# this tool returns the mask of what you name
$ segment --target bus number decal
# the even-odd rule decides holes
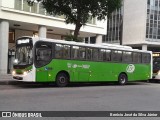
[[[127,72],[129,73],[133,73],[135,69],[135,66],[133,64],[129,64],[126,69]]]
[[[90,65],[85,65],[87,64],[83,65],[85,64],[80,65],[74,64],[72,66],[72,63],[67,63],[68,68],[78,68],[89,69],[90,67]]]

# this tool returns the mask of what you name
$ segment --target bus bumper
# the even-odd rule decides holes
[[[158,73],[157,75],[153,75],[152,78],[154,80],[160,80],[160,75]]]
[[[13,78],[12,76],[13,80],[17,81],[30,82],[35,82],[35,75],[34,77],[33,72],[29,72],[29,73],[18,75],[20,74],[15,74],[13,75],[12,73]]]

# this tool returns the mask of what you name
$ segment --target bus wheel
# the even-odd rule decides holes
[[[118,78],[118,81],[119,85],[125,85],[127,83],[128,79],[126,75],[127,74],[121,73]]]
[[[67,74],[63,73],[59,73],[56,78],[56,85],[59,87],[63,87],[67,86],[69,82],[69,78]]]

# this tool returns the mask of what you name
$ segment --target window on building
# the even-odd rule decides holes
[[[15,43],[15,37],[14,34],[15,36],[14,31],[9,31],[9,43]]]
[[[22,10],[22,0],[15,0],[15,9],[18,10]]]
[[[37,2],[34,2],[33,7],[32,5],[30,9],[32,10],[29,12],[36,13],[39,11],[37,10],[38,6],[37,8],[38,4]]]
[[[39,14],[45,15],[46,14],[46,10],[44,9],[42,4],[40,2],[39,7]]]
[[[27,12],[30,12],[30,6],[28,4],[27,0],[23,0],[23,10]]]

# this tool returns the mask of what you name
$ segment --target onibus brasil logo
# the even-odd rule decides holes
[[[127,72],[129,73],[133,73],[135,69],[135,66],[133,64],[129,64],[126,69]]]

